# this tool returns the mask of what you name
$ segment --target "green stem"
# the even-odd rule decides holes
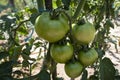
[[[72,18],[73,22],[76,20],[80,13],[82,9],[83,8],[86,1],[87,0],[80,0],[77,8],[75,13],[74,14]]]
[[[32,63],[30,63],[30,80],[32,80],[31,78],[32,72],[32,68],[31,70]]]
[[[52,69],[52,79],[55,80],[57,79],[57,69],[56,65],[57,65],[54,61],[54,60],[51,61]]]
[[[49,46],[47,54],[45,56],[43,63],[42,70],[47,70],[49,62],[51,62],[50,50],[51,44],[49,44]]]
[[[43,0],[37,0],[38,11],[41,12],[44,10],[44,4]]]
[[[106,0],[106,18],[109,18],[110,16],[110,7],[109,0]]]
[[[73,78],[71,78],[71,80],[76,80]]]
[[[51,11],[53,7],[52,6],[52,0],[45,0],[45,4],[46,10]]]

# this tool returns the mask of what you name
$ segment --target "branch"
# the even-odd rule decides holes
[[[16,28],[11,31],[14,31],[14,39],[16,37],[16,33],[18,29],[19,29],[22,24],[28,21],[30,21],[30,19],[22,21],[21,21]]]
[[[17,31],[22,24],[28,21],[30,21],[30,19],[22,21],[21,21],[15,29],[13,29],[13,31]]]

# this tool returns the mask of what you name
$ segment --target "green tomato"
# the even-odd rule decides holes
[[[73,25],[72,30],[72,34],[73,36],[79,43],[86,44],[90,43],[93,39],[94,41],[95,33],[95,27],[90,23],[88,22],[82,25],[77,25],[79,24]]]
[[[98,54],[94,48],[89,49],[91,50],[85,51],[80,51],[78,55],[78,58],[79,60],[84,66],[88,66],[92,64],[97,60],[98,56]]]
[[[81,72],[82,74],[83,68],[83,67],[81,63],[77,62],[68,62],[70,63],[66,63],[64,67],[65,71],[65,72],[68,76],[72,78],[76,78],[76,77],[80,76]]]
[[[63,38],[68,31],[69,30],[69,26],[68,23],[63,17],[59,16],[58,19],[51,19],[50,15],[48,14],[50,13],[45,12],[43,13],[39,16],[37,18],[35,22],[35,30],[38,36],[44,39],[45,40],[46,40],[52,43],[52,42],[56,42]]]
[[[66,45],[62,45],[54,44],[51,46],[50,51],[51,56],[53,59],[55,61],[59,63],[65,63],[70,60],[73,56],[73,48],[71,44],[67,43]]]

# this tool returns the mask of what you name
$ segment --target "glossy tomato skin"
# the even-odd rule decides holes
[[[91,50],[85,51],[80,51],[78,55],[78,58],[79,60],[85,67],[90,65],[94,63],[97,59],[98,58],[98,54],[94,48],[89,49]]]
[[[90,23],[88,22],[82,25],[77,25],[79,24],[73,25],[72,30],[72,34],[75,39],[80,43],[83,44],[87,44],[94,40],[95,34],[95,27]]]
[[[69,26],[68,23],[63,17],[59,16],[58,19],[51,19],[51,18],[48,12],[45,12],[43,13],[39,16],[37,18],[35,22],[35,30],[38,36],[52,43],[53,42],[55,42],[63,38],[68,31],[69,30]]]
[[[70,60],[73,56],[73,46],[71,44],[67,43],[66,45],[62,45],[54,44],[51,46],[50,51],[51,56],[55,62],[60,63],[65,63]]]
[[[80,76],[81,72],[82,74],[83,68],[82,64],[76,61],[77,62],[72,62],[66,63],[64,67],[65,71],[65,72],[68,76],[72,78],[76,78],[76,77]]]

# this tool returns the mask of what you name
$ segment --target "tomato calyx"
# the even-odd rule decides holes
[[[79,21],[78,19],[77,25],[82,25],[86,23],[84,19],[80,19]]]
[[[55,10],[54,10],[51,12],[50,12],[49,16],[50,14],[50,19],[53,20],[58,20],[59,18],[59,13]]]
[[[86,52],[90,49],[89,46],[90,45],[81,45],[82,48],[80,49],[83,50]]]

